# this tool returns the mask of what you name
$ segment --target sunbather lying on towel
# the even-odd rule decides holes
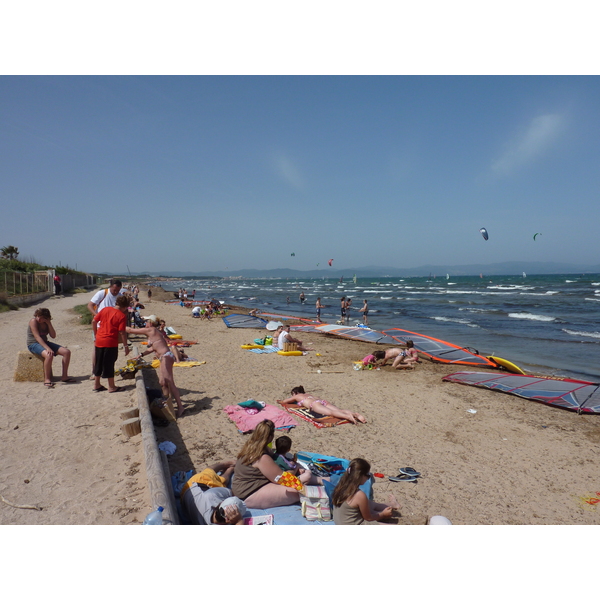
[[[355,424],[358,421],[362,423],[366,423],[366,419],[358,413],[339,408],[329,402],[310,394],[305,393],[303,386],[294,387],[291,392],[292,396],[284,400],[278,400],[277,402],[282,405],[291,404],[297,404],[319,414],[327,416],[333,416],[341,419],[345,419]]]

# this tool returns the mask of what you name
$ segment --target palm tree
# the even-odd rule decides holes
[[[7,246],[0,248],[0,256],[6,259],[13,260],[17,258],[19,251],[17,247],[10,245],[12,246]]]

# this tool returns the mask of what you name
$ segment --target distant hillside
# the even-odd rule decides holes
[[[339,269],[329,268],[304,271],[285,268],[261,270],[257,269],[243,269],[235,271],[209,271],[195,272],[187,271],[153,272],[147,273],[153,276],[166,276],[178,278],[197,278],[228,277],[261,278],[288,278],[292,279],[307,278],[338,278],[342,277],[349,278],[356,274],[357,277],[404,277],[438,275],[463,276],[484,274],[489,276],[494,275],[520,275],[525,271],[528,275],[541,274],[587,274],[600,273],[600,265],[591,265],[514,261],[490,264],[476,264],[456,266],[440,265],[425,265],[414,268],[406,268],[371,266],[357,268]]]

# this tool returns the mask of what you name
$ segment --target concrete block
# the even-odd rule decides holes
[[[14,375],[14,382],[21,382],[26,381],[31,382],[44,382],[43,358],[39,355],[35,355],[28,351],[19,351],[17,357],[16,365]]]

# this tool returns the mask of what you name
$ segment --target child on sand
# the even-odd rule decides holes
[[[414,344],[412,340],[408,340],[406,343],[406,349],[400,352],[393,362],[392,366],[397,369],[414,369],[415,365],[418,360],[418,353],[414,348]]]
[[[178,407],[177,414],[177,418],[181,417],[184,411],[179,392],[174,382],[173,369],[173,365],[176,361],[176,357],[170,349],[163,333],[157,328],[160,322],[156,315],[152,315],[146,318],[146,327],[136,329],[126,328],[127,333],[138,335],[145,335],[148,339],[148,350],[142,352],[138,358],[155,351],[160,361],[160,365],[159,378],[164,397],[167,398],[170,394],[175,399]]]
[[[336,525],[359,525],[367,521],[381,521],[393,517],[393,509],[400,509],[399,503],[390,495],[390,505],[380,504],[369,500],[364,492],[359,489],[370,477],[370,465],[365,459],[356,458],[351,461],[348,469],[342,476],[333,493],[332,500],[334,521]]]
[[[130,300],[126,295],[119,295],[116,299],[116,307],[107,306],[94,316],[92,322],[95,340],[94,383],[93,392],[105,391],[107,388],[101,385],[101,377],[108,379],[108,393],[123,392],[124,388],[116,386],[114,380],[115,370],[114,366],[118,355],[118,347],[119,339],[123,343],[126,357],[129,353],[126,330],[127,326],[127,316]],[[140,330],[128,328],[135,332]]]
[[[276,451],[273,457],[277,465],[284,471],[289,471],[295,475],[299,475],[299,467],[296,461],[296,456],[289,454],[292,446],[292,440],[287,436],[280,436],[275,442]]]

